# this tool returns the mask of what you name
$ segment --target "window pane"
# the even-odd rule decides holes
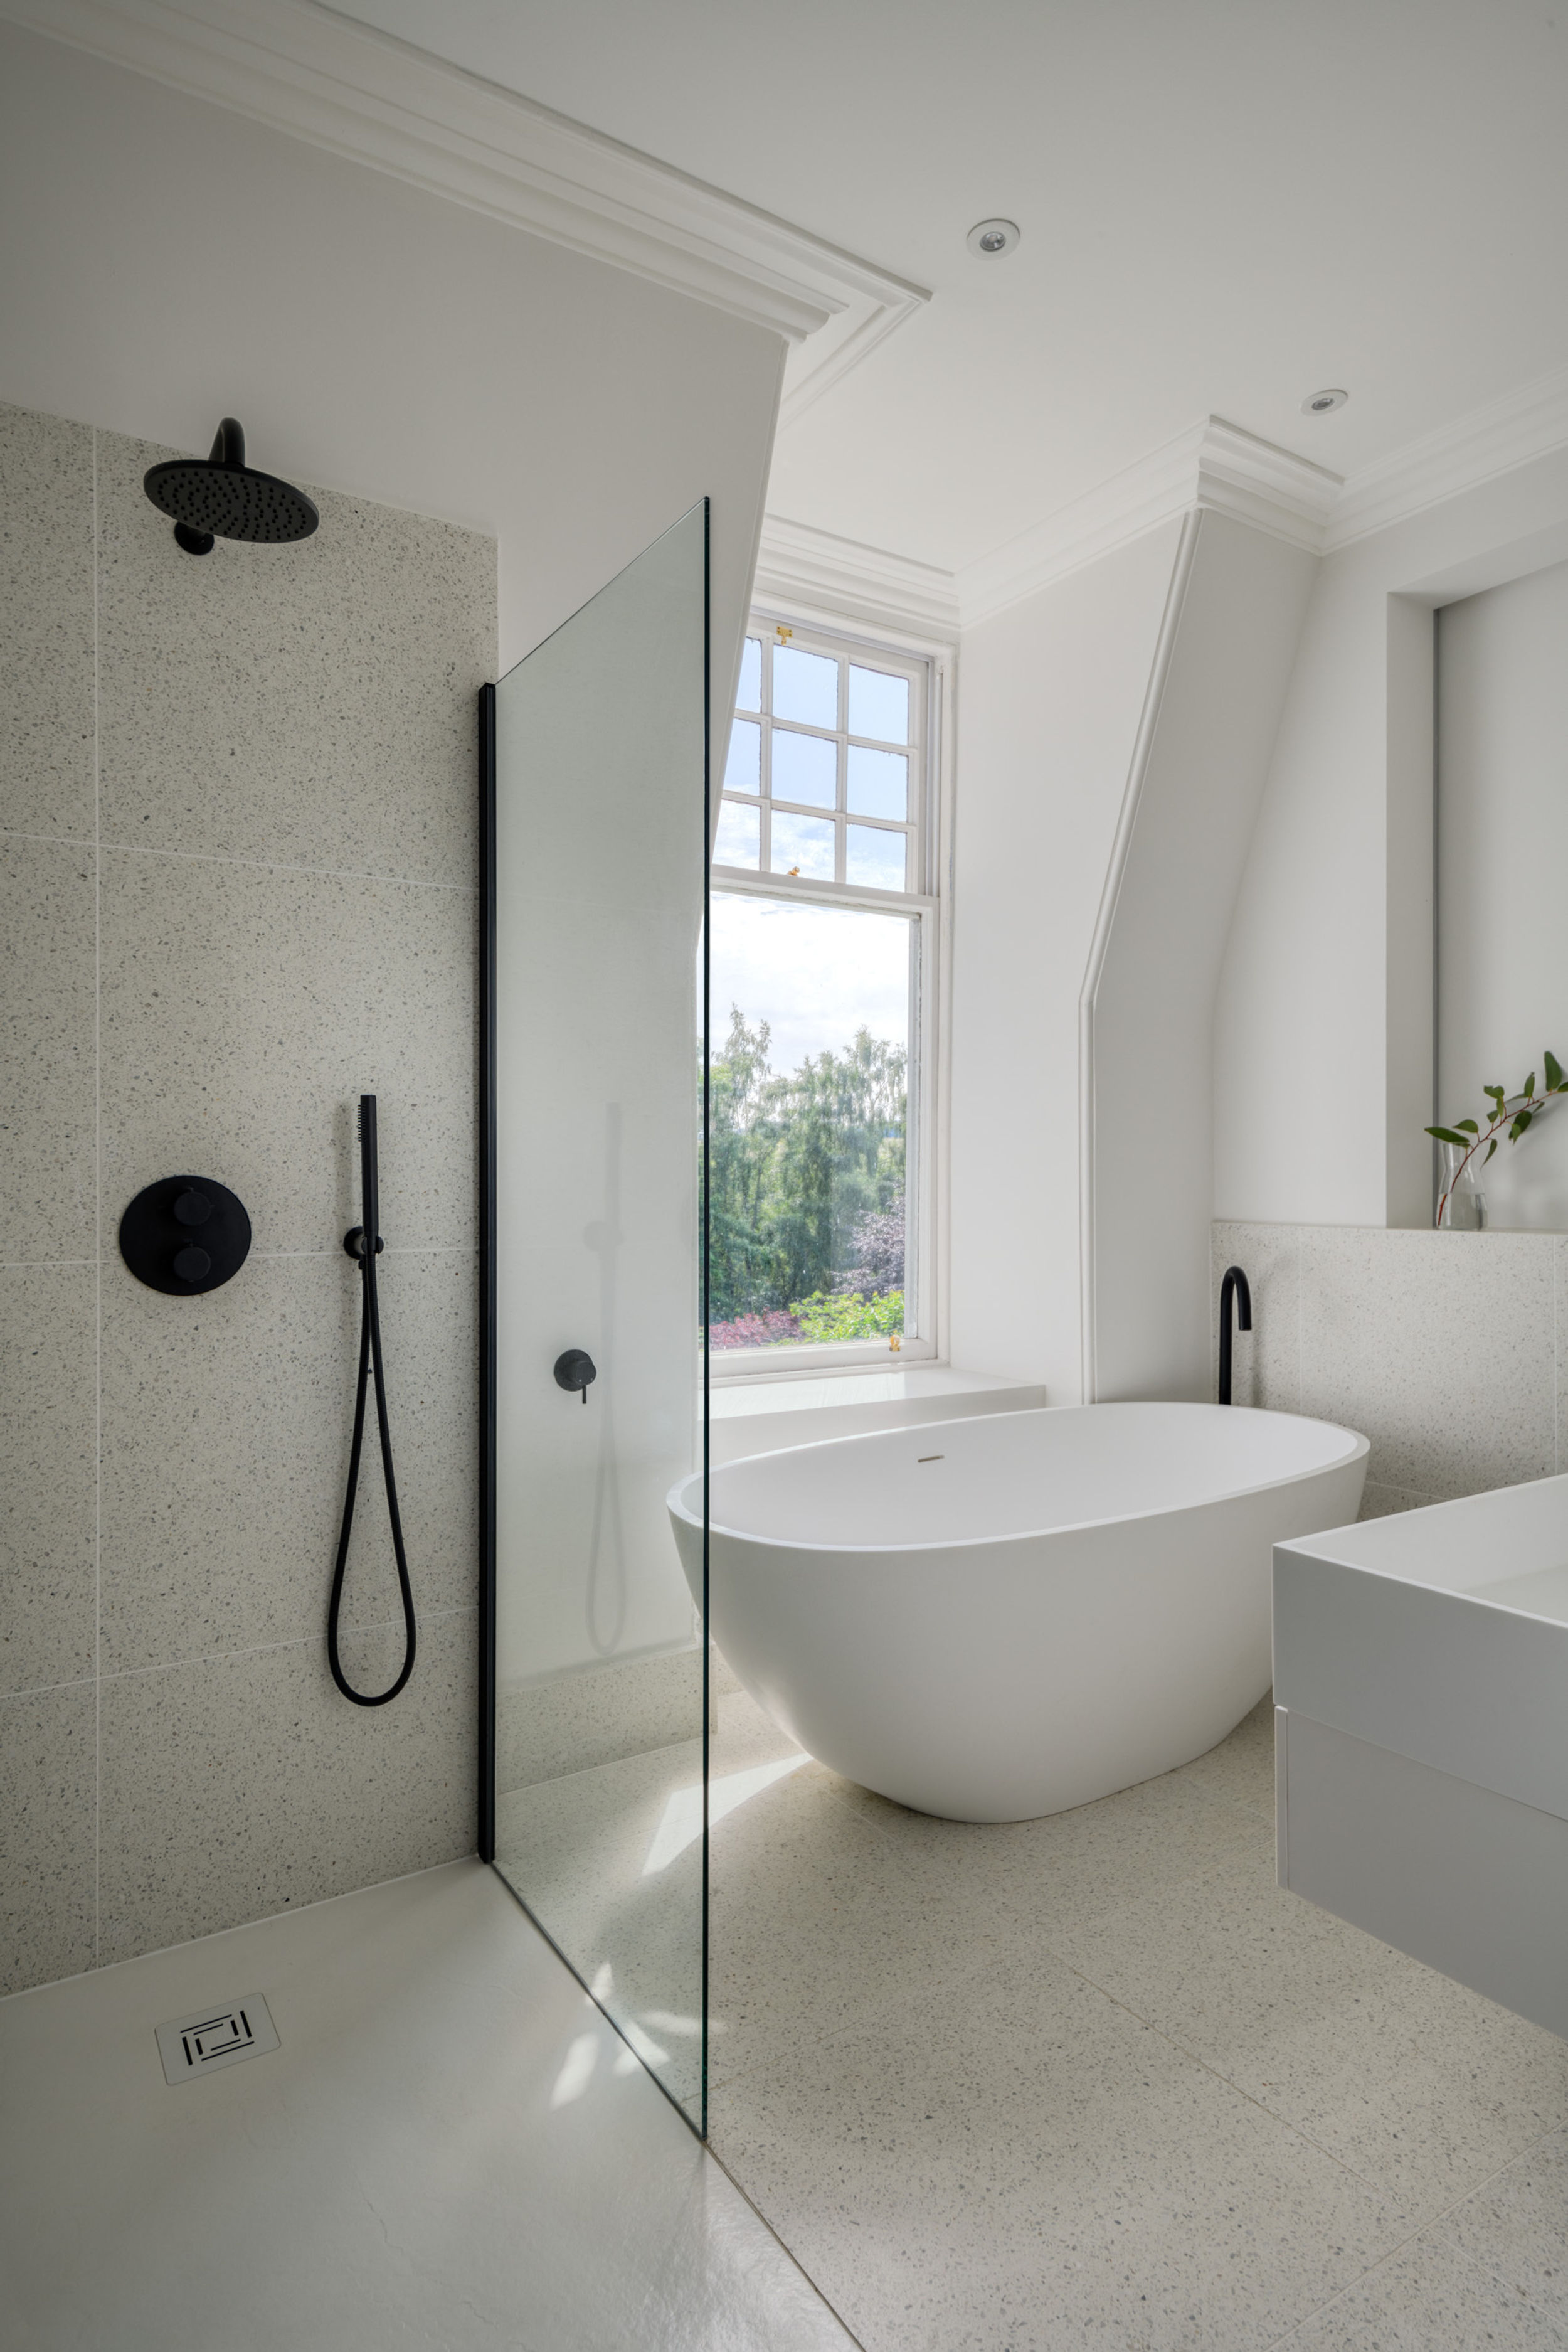
[[[781,903],[718,891],[711,903],[712,968],[710,1339],[715,1349],[797,1346],[827,1340],[885,1342],[903,1331],[907,1025],[915,925],[903,916]]]
[[[835,742],[776,727],[771,733],[771,794],[775,800],[791,801],[831,809],[836,805],[837,751]]]
[[[847,751],[848,775],[847,806],[852,813],[903,822],[908,817],[907,758],[904,754],[870,750],[852,744]]]
[[[760,809],[726,799],[722,802],[714,857],[716,864],[758,868],[759,857]]]
[[[739,709],[754,711],[760,709],[761,684],[761,645],[758,639],[747,637],[744,644],[737,700]]]
[[[795,873],[810,878],[833,879],[834,868],[834,825],[832,821],[795,815],[775,810],[771,826],[771,863],[774,872]]]
[[[724,784],[727,790],[757,794],[760,788],[760,724],[757,721],[733,720]]]
[[[909,684],[907,679],[851,664],[849,671],[849,733],[906,744],[909,740]]]
[[[906,837],[902,832],[883,831],[851,824],[846,829],[846,881],[867,887],[903,890],[906,883]],[[779,822],[775,819],[775,840]]]
[[[838,728],[838,661],[786,646],[775,646],[773,656],[773,716],[826,729]]]

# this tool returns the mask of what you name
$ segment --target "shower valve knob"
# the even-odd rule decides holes
[[[119,1230],[120,1251],[131,1274],[150,1287],[172,1297],[193,1297],[214,1290],[234,1277],[245,1262],[253,1238],[246,1207],[231,1191],[214,1180],[186,1175],[167,1178],[145,1188],[125,1209]]]
[[[597,1369],[587,1350],[572,1349],[565,1351],[558,1358],[553,1367],[553,1376],[558,1385],[567,1391],[579,1392],[584,1404],[588,1402],[587,1394],[588,1387],[597,1377]]]

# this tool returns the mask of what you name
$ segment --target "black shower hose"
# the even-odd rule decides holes
[[[347,1699],[361,1706],[382,1706],[396,1697],[408,1683],[415,1662],[416,1622],[396,1489],[387,1404],[375,1263],[382,1244],[377,1229],[375,1097],[363,1097],[360,1108],[365,1223],[346,1237],[346,1244],[360,1263],[362,1286],[361,1328],[353,1431],[344,1507],[329,1605],[328,1637],[329,1663],[337,1687]],[[405,1627],[405,1657],[397,1679],[384,1692],[370,1696],[355,1689],[345,1677],[339,1651],[339,1619],[356,1499],[364,1431],[367,1388],[373,1377],[381,1454]]]

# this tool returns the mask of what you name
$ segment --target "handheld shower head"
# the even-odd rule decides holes
[[[144,489],[151,502],[175,521],[175,540],[185,551],[197,555],[211,551],[215,536],[257,543],[287,543],[307,538],[317,530],[320,517],[313,502],[293,485],[246,466],[243,426],[235,418],[223,419],[207,460],[175,458],[152,467],[144,477]]]

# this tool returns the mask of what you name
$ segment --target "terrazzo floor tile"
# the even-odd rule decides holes
[[[1516,2295],[1553,2315],[1568,2342],[1568,2132],[1559,2131],[1538,2142],[1426,2233],[1432,2243],[1453,2246]]]
[[[86,1681],[0,1699],[0,1994],[75,1974],[92,1966],[95,1950],[95,1685]]]
[[[712,2125],[715,2147],[871,2352],[1053,2352],[1062,2344],[1256,2352],[1391,2252],[1410,2227],[1405,2213],[1071,1971],[1042,1955],[1027,1969],[1009,1958],[978,1973],[964,1998],[904,2002],[877,2026],[836,2034],[715,2089]]]
[[[1276,1810],[1275,1763],[1276,1733],[1274,1703],[1270,1691],[1226,1740],[1192,1762],[1178,1769],[1177,1776],[1210,1795],[1267,1819],[1272,1827]]]
[[[1458,2253],[1423,2237],[1406,2252],[1375,2269],[1367,2278],[1286,2337],[1280,2352],[1556,2352],[1568,2339],[1561,2312],[1523,2291],[1506,2286]]]

